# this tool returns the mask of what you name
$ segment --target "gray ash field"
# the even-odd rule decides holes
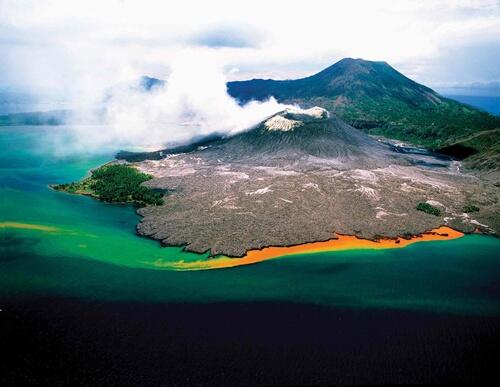
[[[397,147],[377,140],[361,132],[319,107],[307,110],[290,110],[277,114],[251,130],[231,137],[208,140],[194,149],[183,148],[184,153],[166,150],[144,155],[158,160],[145,160],[133,163],[141,170],[156,177],[145,184],[153,188],[170,190],[163,206],[149,206],[138,210],[143,218],[137,229],[139,234],[158,240],[167,245],[184,245],[186,250],[239,257],[249,250],[270,246],[284,246],[331,239],[338,233],[372,239],[419,234],[442,225],[446,225],[465,232],[479,231],[496,234],[500,227],[499,188],[477,177],[460,172],[460,163],[415,152],[398,152]],[[417,211],[415,207],[421,202],[426,202],[441,210],[439,216]],[[463,207],[472,205],[479,207],[479,212],[464,213]]]

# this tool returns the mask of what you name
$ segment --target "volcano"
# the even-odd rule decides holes
[[[309,77],[293,80],[254,79],[246,81],[236,81],[227,83],[228,93],[243,104],[251,100],[264,100],[273,97],[284,103],[296,103],[304,107],[319,106],[329,110],[353,126],[373,134],[381,134],[391,138],[399,139],[434,148],[439,148],[449,144],[459,138],[482,131],[500,127],[500,118],[494,116],[468,105],[443,97],[433,90],[410,79],[385,62],[378,62],[359,59],[346,58]]]
[[[275,166],[285,166],[293,164],[301,168],[313,167],[317,163],[328,163],[342,169],[350,169],[360,167],[371,167],[384,166],[391,162],[396,163],[405,162],[391,152],[388,146],[357,130],[322,108],[315,107],[307,110],[297,109],[288,109],[269,118],[252,129],[236,135],[199,143],[196,150],[203,159],[210,162],[226,162],[252,165]],[[179,153],[179,149],[171,151],[166,149],[161,152],[167,154]]]
[[[255,127],[237,135],[200,140],[194,145],[138,155],[124,155],[140,170],[155,177],[144,185],[169,192],[161,206],[148,206],[137,210],[143,217],[137,228],[138,234],[162,241],[166,245],[180,245],[189,251],[240,257],[250,250],[270,246],[285,246],[332,239],[337,232],[372,239],[418,234],[445,224],[463,231],[471,231],[478,228],[486,232],[495,232],[498,209],[498,192],[475,177],[459,173],[450,160],[438,159],[420,152],[398,152],[398,147],[378,140],[354,128],[323,108],[315,107],[308,109],[288,109],[270,117]],[[462,216],[461,207],[486,197],[489,201],[474,218]],[[441,209],[438,216],[417,211],[417,204],[428,202]]]
[[[384,97],[388,99],[398,99],[409,105],[418,106],[429,104],[437,104],[442,102],[442,98],[430,88],[419,84],[408,78],[393,68],[386,62],[377,62],[360,59],[345,58],[314,75],[305,78],[294,80],[285,80],[281,81],[256,79],[245,81],[228,82],[228,91],[234,97],[244,102],[254,99],[261,100],[266,99],[272,96],[280,100],[311,99],[323,97],[332,99],[339,105],[345,104],[345,99],[353,101],[363,96],[376,100]]]
[[[469,157],[464,164],[468,167],[492,177],[493,183],[497,180],[499,165],[495,136],[483,135],[500,128],[500,118],[476,108],[442,96],[433,90],[410,79],[385,62],[370,61],[362,59],[345,58],[315,74],[302,79],[288,80],[254,79],[245,81],[227,82],[227,92],[242,104],[252,100],[264,100],[274,96],[279,102],[297,105],[308,108],[318,106],[326,109],[352,126],[367,133],[410,142],[461,157],[463,146],[456,146],[466,141],[469,145],[471,138],[482,138],[470,147]],[[76,114],[70,111],[23,113],[0,116],[0,125],[56,125],[70,122],[82,124],[90,122],[75,122],[75,117],[103,117],[103,112],[99,110],[85,114]],[[146,93],[165,87],[167,83],[161,80],[144,76],[131,85],[134,90]],[[207,139],[203,139],[200,143],[213,139],[214,135]],[[192,145],[180,149],[194,149]]]

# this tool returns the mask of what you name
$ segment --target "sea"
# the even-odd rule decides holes
[[[500,115],[500,96],[481,96],[459,95],[445,95],[445,97],[470,105],[490,113],[494,115]]]
[[[86,175],[90,169],[110,160],[114,154],[56,155],[40,139],[63,136],[68,127],[0,127],[0,348],[3,360],[0,364],[0,383],[5,386],[16,385],[311,385],[373,383],[479,382],[496,373],[500,351],[500,239],[482,235],[467,235],[456,240],[420,242],[401,249],[336,251],[287,256],[253,265],[218,270],[178,271],[159,269],[153,262],[204,260],[210,257],[185,252],[179,247],[161,247],[158,242],[136,236],[135,227],[140,220],[133,206],[104,204],[91,198],[53,191],[48,184],[76,181]]]

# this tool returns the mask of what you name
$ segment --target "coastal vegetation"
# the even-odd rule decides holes
[[[89,195],[109,203],[132,203],[140,206],[151,205],[163,205],[163,192],[146,187],[141,184],[153,178],[151,175],[142,173],[133,167],[123,164],[112,164],[102,166],[92,171],[90,176],[79,182],[75,182],[67,184],[54,185],[51,187],[56,190],[76,194]]]
[[[438,216],[441,214],[441,210],[433,206],[428,203],[422,202],[420,202],[416,207],[417,210],[420,211],[433,215]]]

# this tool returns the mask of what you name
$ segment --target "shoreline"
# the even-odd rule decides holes
[[[454,240],[469,234],[494,235],[496,234],[487,234],[476,228],[471,232],[463,232],[443,225],[425,232],[407,237],[400,236],[396,237],[387,237],[383,236],[378,239],[361,238],[354,235],[342,234],[334,232],[334,238],[322,241],[315,241],[285,246],[268,246],[258,249],[251,249],[246,251],[245,255],[240,257],[221,255],[212,256],[206,261],[198,261],[186,262],[182,260],[175,262],[162,262],[158,261],[149,264],[157,268],[168,268],[181,271],[221,269],[249,265],[285,256],[303,253],[308,254],[313,253],[352,250],[359,249],[378,249],[401,248],[417,242],[440,240]],[[97,196],[90,193],[77,192],[73,193],[53,188],[54,184],[49,184],[49,188],[57,192],[73,195],[86,196],[108,205],[120,205],[131,206],[135,213],[140,218],[145,217],[139,213],[140,206],[133,202],[105,202]],[[134,236],[158,242],[162,247],[182,247],[184,251],[201,256],[205,254],[197,252],[186,250],[185,245],[166,244],[162,241],[137,232],[137,223]],[[102,166],[114,163],[109,162]]]
[[[153,179],[152,175],[142,173],[133,165],[126,163],[120,163],[108,162],[90,171],[85,178],[75,182],[59,184],[49,184],[49,188],[55,191],[60,192],[91,197],[99,201],[107,203],[126,204],[131,204],[138,208],[148,205],[163,205],[163,200],[164,190],[159,192],[141,184],[147,181]]]
[[[441,240],[451,240],[459,238],[467,234],[480,234],[489,235],[482,230],[477,228],[468,232],[464,230],[460,231],[443,225],[423,232],[410,235],[402,235],[394,237],[384,236],[373,239],[358,237],[354,235],[334,233],[331,239],[279,246],[266,246],[259,248],[247,250],[243,256],[233,256],[220,254],[211,256],[207,260],[187,261],[182,260],[171,262],[166,262],[159,260],[152,262],[142,262],[153,268],[181,271],[208,270],[230,268],[254,264],[269,260],[291,255],[363,249],[380,249],[401,248],[417,242]],[[140,213],[138,204],[132,201],[124,202],[115,202],[109,203],[104,201],[98,196],[93,193],[85,192],[71,192],[55,188],[56,184],[49,184],[49,188],[55,191],[90,197],[105,204],[131,205],[135,212],[141,219],[145,216]],[[183,251],[196,254],[201,256],[205,254],[187,249],[185,244],[166,244],[162,241],[148,235],[138,232],[136,224],[135,236],[159,242],[161,247],[182,247]],[[91,171],[108,165],[119,164],[125,164],[137,168],[136,164],[112,160],[90,170],[82,181],[89,178]]]
[[[155,234],[143,225],[147,224],[148,214],[154,211],[153,216],[158,212],[163,216],[170,216],[158,205],[158,210],[153,210],[148,206],[140,205],[133,200],[110,202],[104,200],[93,192],[85,189],[79,189],[73,192],[59,188],[65,184],[48,184],[49,189],[59,192],[90,197],[105,204],[131,205],[139,219],[135,226],[135,234],[140,237],[158,242],[163,247],[181,247],[184,251],[202,255],[208,253],[213,261],[218,260],[222,257],[234,260],[254,260],[259,261],[272,258],[262,258],[261,255],[288,255],[290,248],[296,249],[296,245],[315,250],[315,244],[332,242],[337,236],[341,238],[357,234],[355,229],[344,228],[345,235],[333,232],[330,227],[322,232],[306,236],[302,238],[285,238],[281,240],[269,240],[264,237],[260,236],[260,243],[242,243],[239,251],[224,238],[224,229],[218,230],[219,236],[216,232],[200,244],[193,243],[193,238],[189,238],[189,228],[186,235],[176,235],[176,229],[171,227],[166,230],[164,234]],[[478,229],[478,225],[489,227],[476,222],[476,225],[468,224],[459,224],[442,219],[442,222],[429,222],[421,224],[416,227],[409,227],[405,225],[398,227],[378,228],[372,233],[362,233],[363,237],[379,244],[373,247],[378,249],[381,241],[393,239],[404,239],[408,236],[413,239],[417,235],[427,234],[427,232],[432,232],[434,227],[442,227],[446,224],[463,233],[481,233],[495,235],[487,229]],[[91,177],[91,172],[106,166],[116,164],[122,164],[128,166],[148,175],[153,176],[153,180],[157,178],[155,174],[142,168],[139,163],[116,160],[111,160],[90,170],[82,180],[71,184],[81,184]],[[212,250],[213,242],[219,238],[224,242],[222,247]],[[221,264],[221,267],[231,267],[235,264],[232,261],[230,265]],[[171,238],[165,238],[164,235],[175,235]],[[404,233],[398,234],[403,230],[407,230],[408,234]],[[162,189],[168,193],[170,189]],[[337,250],[337,245],[331,247]],[[285,249],[281,252],[275,249]],[[148,183],[145,187],[151,187]],[[358,245],[357,241],[353,245]]]
[[[224,256],[219,256],[203,261],[186,262],[182,260],[175,262],[166,262],[156,261],[151,263],[152,267],[171,269],[179,271],[204,270],[208,270],[230,268],[249,265],[290,255],[352,250],[357,250],[402,248],[418,242],[454,240],[462,237],[466,234],[446,226],[442,226],[417,235],[414,235],[407,239],[402,237],[394,238],[381,238],[377,240],[363,239],[353,235],[346,235],[335,233],[336,238],[325,241],[307,243],[290,246],[271,246],[260,249],[253,249],[248,251],[243,257],[239,258]]]

